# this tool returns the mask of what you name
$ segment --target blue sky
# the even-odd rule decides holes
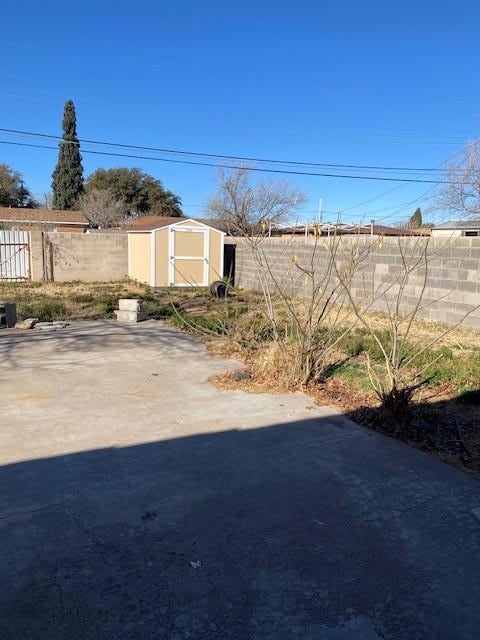
[[[398,2],[373,1],[342,3],[337,2],[262,0],[233,3],[216,1],[98,2],[65,3],[3,0],[2,7],[3,36],[0,46],[4,63],[0,69],[0,127],[59,134],[64,101],[71,97],[76,103],[79,137],[195,151],[333,163],[432,167],[458,152],[468,139],[480,137],[480,99],[478,26],[480,22],[480,4],[475,0]],[[311,219],[321,197],[326,213],[346,209],[342,219],[381,218],[387,223],[407,213],[397,213],[401,206],[420,197],[430,186],[409,184],[379,198],[398,184],[296,176],[291,181],[310,196],[302,217]],[[201,216],[206,198],[215,190],[215,170],[142,160],[121,160],[84,154],[86,175],[98,167],[137,166],[162,179],[166,187],[181,195],[187,215]],[[0,159],[23,173],[27,185],[37,194],[49,190],[56,152],[0,145]],[[0,140],[29,141],[22,138],[0,134]],[[419,199],[406,212],[427,201]]]

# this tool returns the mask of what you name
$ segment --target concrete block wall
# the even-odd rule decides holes
[[[33,280],[41,280],[46,277],[50,280],[61,282],[80,280],[86,282],[116,281],[125,278],[128,273],[128,255],[127,234],[118,233],[79,234],[73,233],[46,232],[32,231],[31,236],[31,263]]]
[[[480,304],[480,237],[452,239],[430,239],[428,246],[429,261],[427,271],[427,284],[423,297],[422,308],[417,317],[449,324],[460,322],[465,314]],[[337,264],[347,263],[353,243],[368,245],[369,249],[364,262],[352,281],[351,291],[355,300],[368,305],[378,296],[379,287],[390,288],[386,296],[390,303],[395,300],[398,285],[392,286],[396,275],[402,270],[402,251],[410,262],[424,250],[427,239],[419,238],[365,238],[360,240],[345,236],[341,241]],[[309,270],[314,263],[317,280],[325,275],[329,261],[329,253],[326,247],[315,245],[314,239],[269,238],[263,241],[257,254],[268,266],[267,286],[273,291],[279,286],[296,295],[306,295],[310,280],[296,265]],[[227,241],[236,244],[236,284],[242,288],[261,291],[261,284],[257,264],[249,244],[243,239],[232,238]],[[409,277],[402,300],[402,311],[407,313],[414,308],[422,291],[424,269],[419,268]],[[475,310],[463,321],[464,325],[480,330],[480,308]],[[372,308],[383,310],[387,303],[384,297],[373,302]]]
[[[30,257],[31,277],[33,281],[40,281],[44,279],[45,273],[43,238],[42,232],[38,230],[30,231]]]

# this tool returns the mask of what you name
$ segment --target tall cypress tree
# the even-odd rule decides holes
[[[420,208],[417,208],[414,213],[411,217],[409,221],[409,226],[413,228],[416,228],[421,227],[423,222],[422,217],[422,213]]]
[[[76,118],[75,107],[73,101],[69,100],[65,103],[62,126],[63,130],[63,139],[59,146],[59,154],[57,164],[52,175],[53,205],[54,209],[59,209],[66,210],[74,208],[79,197],[83,192],[83,172],[82,161],[79,142],[76,130]]]

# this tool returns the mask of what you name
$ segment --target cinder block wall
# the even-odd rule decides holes
[[[41,232],[31,232],[31,256],[32,280],[42,280],[47,273],[49,280],[60,282],[79,280],[87,282],[120,280],[128,275],[128,256],[127,235],[122,233],[109,233],[87,234],[48,232],[43,232],[43,242]]]
[[[40,281],[44,279],[44,256],[42,236],[42,232],[38,230],[32,230],[30,233],[30,257],[31,277],[33,281]]]
[[[430,239],[428,246],[430,258],[427,270],[427,283],[420,312],[417,317],[453,325],[462,320],[463,316],[480,303],[480,237],[451,239]],[[267,263],[270,274],[266,281],[269,288],[273,291],[279,286],[297,295],[307,294],[309,280],[299,268],[310,269],[313,261],[315,267],[317,282],[325,274],[329,263],[329,251],[320,242],[315,248],[314,239],[299,239],[271,238],[263,241],[257,254]],[[410,261],[424,249],[427,239],[389,238],[374,239],[368,237],[359,241],[371,245],[365,261],[352,282],[351,291],[354,299],[381,311],[386,304],[384,297],[371,303],[377,296],[380,286],[389,287],[401,269],[402,259],[401,246]],[[261,290],[258,268],[251,249],[244,239],[231,238],[229,242],[236,244],[236,285],[246,289]],[[402,310],[407,313],[413,309],[422,290],[424,270],[418,269],[410,276],[404,292]],[[342,240],[337,262],[346,264],[353,243],[359,240],[345,236]],[[480,330],[480,309],[476,309],[464,321],[465,325]],[[396,299],[396,289],[392,286],[387,294],[390,301]]]

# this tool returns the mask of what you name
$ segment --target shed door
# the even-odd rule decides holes
[[[208,282],[208,239],[207,230],[182,227],[178,229],[174,228],[170,229],[170,283],[176,286],[207,286]]]

